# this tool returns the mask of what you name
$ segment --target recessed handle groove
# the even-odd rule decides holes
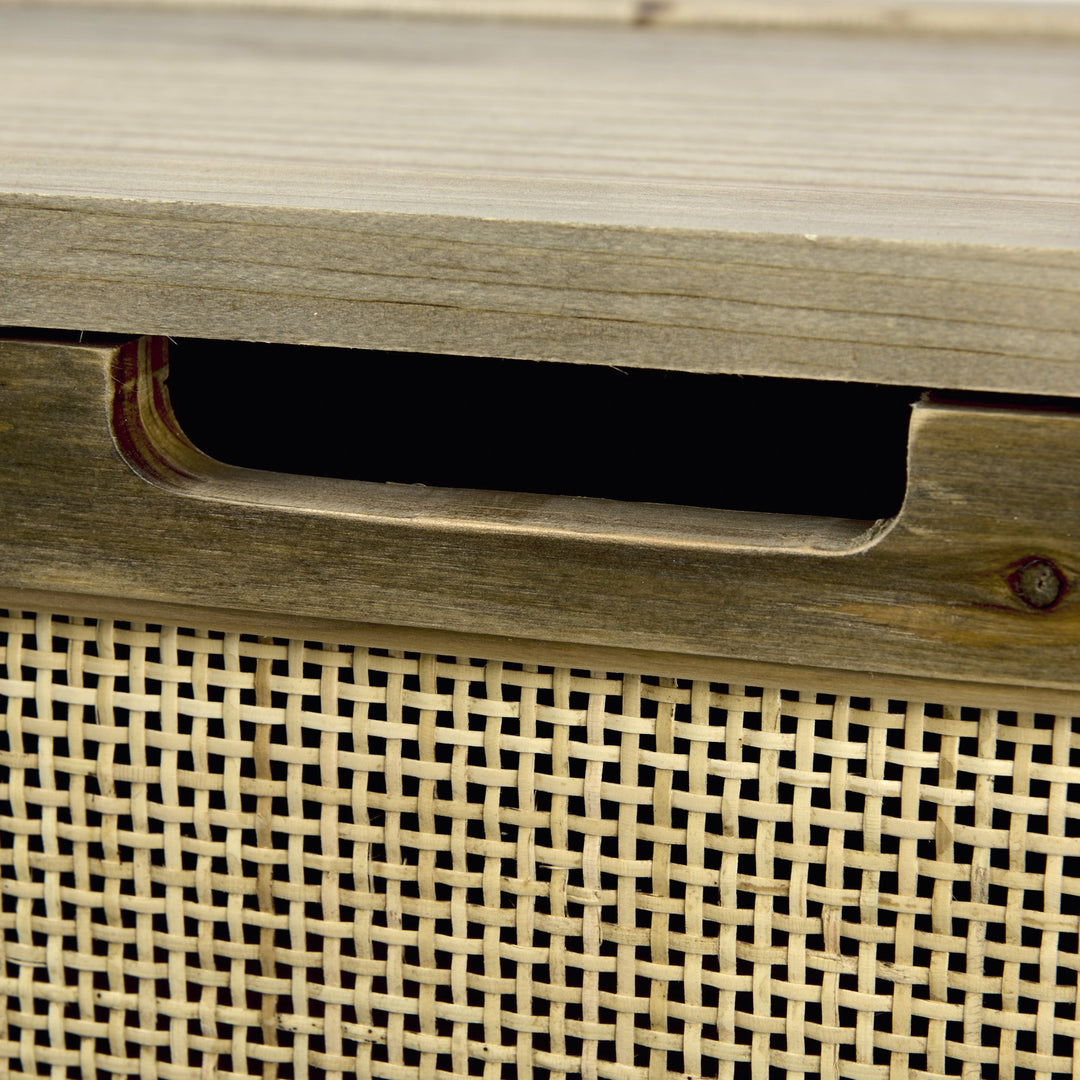
[[[903,388],[514,360],[184,341],[171,346],[168,395],[178,428],[207,456],[234,466],[270,472],[391,483],[779,514],[870,520],[893,517],[903,502],[910,407],[919,391]]]

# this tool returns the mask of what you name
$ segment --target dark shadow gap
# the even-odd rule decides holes
[[[909,411],[918,389],[514,360],[184,340],[170,346],[170,392],[177,419],[188,437],[207,455],[232,465],[286,473],[435,486],[578,496],[736,510],[871,519],[895,516],[904,498]]]

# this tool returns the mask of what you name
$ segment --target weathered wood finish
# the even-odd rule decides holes
[[[191,11],[126,12],[6,8],[0,43],[0,324],[609,363],[1068,395],[1080,391],[1080,58],[1074,42],[937,39],[821,33],[698,32],[686,30]]]
[[[398,1079],[410,1072],[655,1076],[1054,1074],[1080,1071],[1075,1039],[1075,719],[1080,713],[1080,407],[920,402],[912,417],[907,500],[892,522],[857,522],[320,480],[251,472],[211,462],[186,440],[168,406],[165,340],[148,332],[788,375],[1080,396],[1080,83],[1075,46],[770,36],[546,29],[347,20],[79,15],[14,10],[0,41],[0,83],[20,104],[0,114],[0,321],[135,334],[104,345],[0,339],[0,594],[6,742],[3,881],[11,1023],[0,1056],[23,1074],[350,1075]],[[743,4],[641,0],[631,17],[645,25]],[[871,24],[928,6],[868,4]],[[627,14],[623,0],[583,0],[576,12]],[[339,0],[345,4],[431,9],[431,0]],[[522,429],[488,409],[485,431]]]
[[[133,599],[125,596],[102,596],[0,587],[0,607],[13,612],[44,612],[91,619],[113,619],[148,625],[167,623],[212,632],[259,633],[260,637],[302,638],[308,641],[459,657],[482,657],[505,662],[554,666],[600,672],[625,670],[674,679],[705,679],[711,682],[783,688],[812,685],[821,692],[881,699],[922,700],[948,706],[1014,710],[1023,713],[1080,714],[1080,691],[1035,686],[899,675],[873,670],[848,670],[700,655],[495,635],[263,613]]]
[[[766,235],[720,235],[415,216],[236,208],[0,196],[4,243],[0,250],[0,318],[18,325],[474,355],[1080,396],[1080,254],[1070,251],[992,249]]]
[[[689,535],[663,526],[668,510],[658,508],[651,533],[646,517],[604,528],[605,504],[582,500],[579,519],[561,501],[460,492],[387,499],[371,485],[277,477],[202,463],[176,434],[151,377],[154,355],[147,342],[126,349],[9,342],[0,347],[3,413],[0,417],[0,479],[6,523],[0,543],[0,588],[48,590],[363,623],[380,623],[791,664],[1068,689],[1080,687],[1080,602],[1071,584],[1080,572],[1080,503],[1074,491],[1080,464],[1080,415],[921,404],[912,419],[908,497],[898,519],[859,542],[855,526],[837,551],[836,523],[800,522],[800,542],[778,542],[775,519],[715,511],[711,536],[697,518]],[[1066,583],[1059,602],[1042,610],[1023,603],[1010,583],[1018,567],[1034,556],[1054,562]],[[109,432],[110,414],[120,442],[151,484],[124,462]]]

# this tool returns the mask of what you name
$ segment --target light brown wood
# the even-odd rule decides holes
[[[8,8],[0,41],[0,278],[0,321],[9,324],[715,370],[1080,395],[1080,51],[1069,41],[1012,41],[488,23],[217,12],[137,12]]]
[[[68,7],[74,3],[144,9],[207,9],[276,10],[448,18],[474,18],[555,22],[599,22],[628,24],[638,27],[686,26],[820,29],[888,32],[1009,36],[1028,34],[1059,37],[1063,35],[1080,36],[1080,7],[1072,0],[846,0],[33,0],[35,4],[54,3]],[[0,8],[5,3],[23,3],[27,0],[0,0]]]
[[[1068,985],[1075,958],[1075,719],[1080,712],[1080,410],[1044,402],[987,407],[926,397],[912,416],[907,499],[894,521],[871,523],[314,480],[247,472],[208,461],[179,431],[167,399],[164,341],[0,342],[0,583],[5,751],[0,761],[9,1031],[0,1053],[25,1074],[153,1070],[156,1045],[178,1078],[226,1071],[398,1078],[406,1071],[681,1077],[891,1072],[1076,1072]],[[1080,79],[1073,42],[679,32],[696,10],[727,21],[982,34],[1075,33],[1067,17],[962,6],[582,1],[561,17],[630,19],[634,28],[0,9],[0,260],[0,321],[30,325],[851,379],[1059,395],[1080,395]],[[468,0],[457,9],[539,17],[534,1]],[[432,10],[431,0],[384,0],[393,9]]]
[[[0,586],[335,619],[791,664],[1066,689],[1080,687],[1080,605],[1073,585],[1080,570],[1080,503],[1074,494],[1080,461],[1080,416],[1067,412],[1035,412],[929,404],[917,407],[912,424],[907,498],[898,518],[838,552],[827,529],[804,523],[798,548],[777,541],[775,523],[764,516],[713,514],[714,534],[663,531],[666,509],[658,508],[651,532],[642,521],[603,526],[604,505],[582,500],[578,521],[560,502],[522,495],[514,507],[485,493],[440,492],[437,514],[422,492],[411,510],[394,494],[388,503],[372,485],[313,480],[305,500],[299,481],[202,463],[178,438],[152,377],[155,354],[147,343],[127,349],[7,342],[0,350],[5,393],[0,421],[0,479],[6,525],[0,543]],[[1034,560],[1056,567],[1048,584]],[[128,461],[121,457],[107,423],[108,415]],[[1033,572],[1017,585],[1022,567]]]

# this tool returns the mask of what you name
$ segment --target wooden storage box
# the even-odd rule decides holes
[[[1080,65],[1068,9],[1057,12],[1059,40],[993,38],[1018,12],[956,18],[909,8],[946,37],[733,31],[719,6],[692,9],[712,27],[531,25],[288,15],[1,9],[0,78],[21,91],[0,170],[0,500],[0,1075],[13,1077],[742,1078],[1070,1077],[1079,1074],[1080,852],[1080,417],[1077,413],[1078,150],[1067,129],[1080,104]],[[397,351],[690,371],[914,387],[902,504],[879,520],[324,479],[223,465],[192,444],[170,401],[170,337],[364,348],[349,363],[394,365]],[[999,161],[1023,168],[1009,123],[1020,113],[1055,191],[1029,177],[1003,190]],[[493,441],[573,438],[503,412],[482,414]],[[782,185],[766,159],[769,137],[784,143]],[[960,177],[928,191],[929,162]],[[45,145],[83,124],[62,157]],[[817,104],[800,120],[791,101],[817,92]],[[806,409],[802,452],[823,418]]]

